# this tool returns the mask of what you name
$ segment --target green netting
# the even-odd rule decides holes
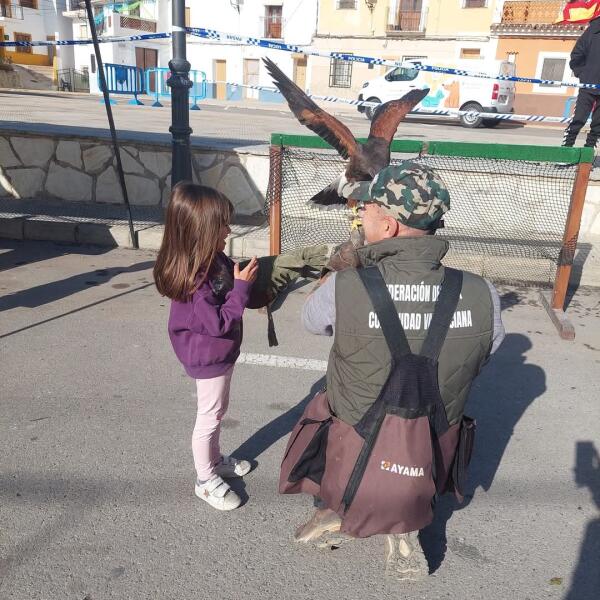
[[[394,147],[404,152],[392,154],[392,164],[409,158],[436,170],[446,183],[451,195],[451,209],[445,218],[446,227],[435,234],[449,239],[451,249],[445,261],[447,265],[472,271],[498,282],[552,284],[556,271],[575,178],[579,162],[591,162],[592,156],[580,149],[570,149],[479,144],[454,144],[446,142],[423,143],[411,141],[394,142]],[[337,177],[345,169],[345,161],[334,152],[325,150],[326,144],[310,136],[311,150],[283,145],[280,164],[272,160],[271,170],[281,168],[281,244],[283,252],[296,247],[320,243],[338,244],[348,239],[351,214],[347,209],[320,209],[307,201]],[[267,208],[274,199],[276,191],[271,184],[267,198]],[[297,144],[308,137],[296,136],[286,141]],[[422,149],[432,154],[419,153]],[[273,141],[287,139],[274,137]]]

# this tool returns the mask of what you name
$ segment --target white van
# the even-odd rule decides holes
[[[443,74],[396,66],[384,75],[363,84],[358,100],[373,102],[385,102],[402,97],[412,89],[430,88],[430,94],[417,106],[424,108],[447,108],[468,111],[500,113],[513,113],[515,90],[515,82]],[[508,61],[499,61],[487,62],[475,60],[465,60],[453,62],[452,67],[479,73],[514,76],[515,72],[515,64]],[[500,121],[496,119],[487,119],[468,114],[458,117],[463,126],[473,128],[483,125],[487,127],[495,127]],[[375,109],[371,107],[358,106],[358,111],[366,114],[367,118],[371,119]],[[419,61],[408,61],[408,64],[419,64]]]

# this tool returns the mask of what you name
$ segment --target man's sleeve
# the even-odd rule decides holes
[[[487,279],[486,282],[490,291],[493,307],[493,325],[492,346],[490,351],[490,355],[496,352],[505,337],[505,329],[502,322],[501,309],[501,303],[499,295],[496,289]]]
[[[574,74],[579,78],[582,70],[586,63],[588,56],[588,29],[579,37],[571,54],[571,59],[569,65]]]
[[[332,335],[335,322],[336,313],[335,300],[335,272],[333,272],[327,278],[314,292],[310,294],[303,306],[302,313],[302,322],[305,329],[311,333],[318,335]]]

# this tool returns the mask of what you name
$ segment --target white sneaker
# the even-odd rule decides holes
[[[419,531],[414,531],[407,533],[386,535],[385,551],[386,555],[386,574],[401,581],[421,581],[429,575],[428,564],[423,552],[418,536]]]
[[[223,455],[221,460],[214,468],[214,472],[221,477],[228,478],[241,477],[249,473],[252,467],[250,462],[245,460],[237,459],[231,456]]]
[[[227,511],[239,507],[241,503],[241,499],[220,476],[217,475],[208,481],[201,484],[197,480],[195,486],[195,495],[200,498],[218,510]]]

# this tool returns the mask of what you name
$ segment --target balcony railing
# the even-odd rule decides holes
[[[120,27],[123,28],[132,29],[151,33],[155,33],[157,30],[157,25],[156,21],[152,20],[144,19],[138,17],[134,17],[130,16],[120,15]]]
[[[388,12],[387,26],[387,32],[418,32],[422,31],[421,26],[421,11],[410,11],[402,9],[397,9],[394,12]],[[392,11],[393,9],[388,10]]]
[[[23,10],[21,6],[17,4],[0,4],[0,17],[12,19],[23,19]]]
[[[263,22],[264,26],[264,32],[263,37],[268,38],[281,39],[283,36],[282,18],[280,14],[275,16],[268,16],[262,17]]]
[[[524,0],[512,0],[504,3],[501,22],[504,25],[534,25],[553,24],[560,18],[564,4],[563,0],[546,1]]]

